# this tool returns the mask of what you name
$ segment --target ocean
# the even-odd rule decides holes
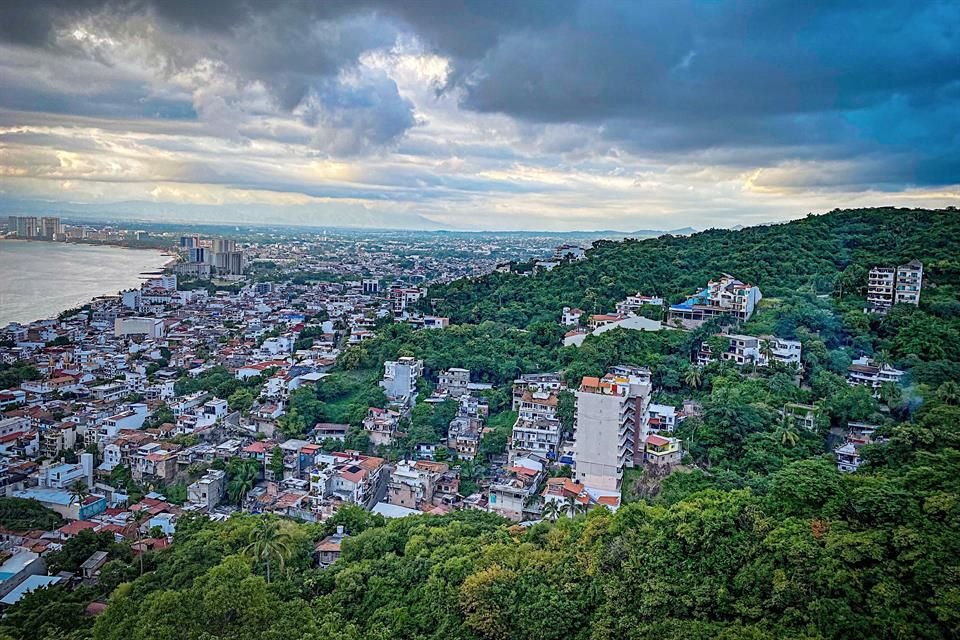
[[[0,327],[12,322],[28,322],[54,316],[67,309],[78,307],[99,296],[116,294],[120,290],[137,286],[141,281],[140,272],[159,270],[169,258],[154,250],[127,249],[113,246],[98,246],[35,241],[1,240],[0,245]]]

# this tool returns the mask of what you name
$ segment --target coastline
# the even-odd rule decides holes
[[[161,273],[178,259],[165,250],[142,247],[133,247],[104,243],[80,243],[4,238],[12,243],[8,245],[0,244],[0,269],[11,274],[4,282],[5,289],[0,288],[0,327],[13,322],[27,324],[57,317],[62,312],[89,304],[95,300],[115,296],[122,290],[138,286],[151,274]],[[39,247],[36,252],[25,250],[28,246]],[[144,251],[157,258],[150,261]],[[130,252],[114,252],[118,249],[130,249]]]

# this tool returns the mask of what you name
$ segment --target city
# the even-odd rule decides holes
[[[0,640],[943,640],[960,637],[960,132],[960,3],[943,0],[826,3],[636,2],[621,0],[416,0],[310,1],[32,0],[0,4]]]

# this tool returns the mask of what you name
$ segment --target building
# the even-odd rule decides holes
[[[787,403],[781,412],[781,414],[785,419],[792,420],[796,426],[812,431],[817,428],[817,422],[818,410],[817,406],[798,403]]]
[[[343,526],[338,525],[334,533],[322,539],[316,544],[314,558],[317,565],[321,568],[329,567],[339,559],[341,552],[341,546],[344,539],[349,536],[345,532]]]
[[[531,498],[536,495],[536,490],[543,476],[543,470],[520,466],[513,466],[505,469],[505,475],[489,487],[487,510],[491,512],[516,522],[523,520]]]
[[[578,326],[581,318],[585,312],[578,308],[573,308],[565,306],[562,310],[561,319],[561,323],[565,326]]]
[[[786,366],[801,367],[802,344],[798,341],[781,339],[774,336],[757,337],[739,334],[721,334],[717,337],[728,339],[728,344],[726,350],[719,354],[723,360],[732,362],[738,365],[753,365],[764,367],[776,362]],[[703,366],[715,360],[716,356],[708,342],[702,343],[697,355],[697,364]]]
[[[682,458],[682,452],[680,440],[676,438],[663,437],[655,434],[650,434],[645,438],[644,445],[644,463],[656,466],[673,466],[679,464]]]
[[[394,313],[399,315],[405,313],[407,308],[415,304],[426,295],[426,289],[395,286],[388,289],[388,298],[391,303]]]
[[[654,404],[652,403],[648,405],[646,415],[646,425],[648,430],[653,431],[661,431],[673,433],[677,424],[677,412],[675,407],[668,405]]]
[[[226,476],[224,471],[216,469],[209,469],[204,476],[188,486],[188,502],[192,505],[196,505],[208,511],[212,510],[222,501],[226,491]]]
[[[669,306],[668,324],[690,328],[695,328],[716,317],[729,316],[741,322],[749,320],[762,296],[758,287],[743,282],[727,274],[723,274],[718,281],[709,281],[706,288],[699,290],[682,303]]]
[[[122,317],[116,319],[114,323],[114,333],[116,337],[135,336],[145,336],[151,338],[161,338],[164,334],[164,327],[163,320],[159,318],[147,317]]]
[[[512,429],[509,456],[510,461],[532,454],[547,459],[555,459],[559,451],[562,433],[562,426],[556,414],[559,403],[558,392],[550,389],[532,389],[528,388],[523,391],[517,408],[518,416]]]
[[[470,375],[470,370],[461,368],[451,368],[440,372],[437,388],[437,393],[443,393],[454,399],[469,393]]]
[[[514,380],[512,392],[512,411],[519,411],[521,405],[526,392],[551,391],[558,391],[565,388],[560,373],[550,373],[539,373],[523,374],[518,378]]]
[[[631,313],[635,313],[645,306],[662,307],[664,303],[663,297],[655,296],[650,296],[644,295],[639,292],[634,295],[628,296],[621,302],[616,305],[617,313],[624,315]]]
[[[384,363],[384,378],[380,383],[389,401],[405,410],[413,406],[415,402],[417,393],[416,384],[423,371],[423,361],[410,357],[402,357],[395,361],[388,361]]]
[[[636,439],[641,430],[651,391],[649,371],[624,367],[619,367],[602,378],[584,377],[576,394],[577,401],[574,450],[575,466],[574,479],[585,486],[610,491],[620,491],[624,467],[634,463],[635,447],[642,445]]]
[[[376,407],[370,407],[367,414],[362,423],[363,429],[368,433],[371,445],[376,446],[391,446],[399,435],[398,428],[400,417],[400,413],[388,409],[384,409]]]
[[[918,305],[922,286],[923,264],[916,259],[908,263],[895,268],[891,267],[874,267],[869,271],[866,296],[867,302],[865,312],[886,313],[895,304],[909,304]]]
[[[374,296],[380,293],[380,282],[378,279],[370,278],[364,278],[361,282],[361,290],[364,295],[370,295]]]
[[[865,355],[852,362],[848,368],[847,383],[853,385],[866,386],[873,391],[874,396],[878,396],[880,387],[886,383],[899,384],[905,372],[894,368],[885,363],[877,363]]]
[[[212,262],[214,267],[219,275],[242,275],[246,267],[246,254],[242,251],[223,251],[223,252],[214,252]]]
[[[213,255],[208,247],[195,246],[188,249],[188,262],[196,264],[198,263],[207,264],[212,264],[212,259]]]
[[[489,408],[479,398],[466,394],[459,397],[458,413],[449,424],[447,445],[450,450],[456,453],[458,457],[473,460],[477,454],[483,429],[484,418]]]

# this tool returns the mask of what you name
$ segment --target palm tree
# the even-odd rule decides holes
[[[560,505],[561,513],[565,513],[571,517],[573,517],[585,511],[585,507],[581,503],[577,501],[577,497],[572,495],[567,497],[562,505]]]
[[[228,484],[228,494],[231,501],[236,503],[238,507],[242,505],[247,493],[253,486],[258,475],[258,471],[253,464],[242,464],[237,467],[232,476]]]
[[[265,566],[267,584],[271,579],[271,561],[276,561],[280,568],[284,568],[286,560],[293,554],[291,535],[281,529],[281,523],[277,519],[261,516],[254,529],[250,531],[249,543],[243,552],[257,562],[263,562]]]
[[[703,374],[701,368],[697,366],[690,366],[687,370],[684,376],[684,382],[690,387],[695,389],[701,387]]]
[[[136,528],[135,532],[137,537],[137,541],[139,550],[138,554],[140,575],[142,576],[144,572],[144,568],[143,559],[145,550],[142,545],[142,522],[146,519],[147,513],[145,510],[141,509],[133,513],[133,518]]]
[[[773,340],[763,340],[760,345],[760,351],[761,355],[765,358],[766,365],[770,367],[773,363],[773,355],[774,351],[772,341]]]
[[[939,399],[946,404],[951,405],[955,405],[960,404],[960,384],[951,380],[949,380],[942,383],[936,390],[936,394]]]
[[[544,503],[541,513],[544,519],[548,519],[555,522],[560,516],[562,512],[562,508],[558,501],[554,500],[549,500]]]
[[[795,421],[793,416],[785,416],[775,434],[779,440],[781,445],[790,448],[794,447],[799,441],[799,434],[795,425]]]
[[[874,355],[873,360],[876,365],[882,369],[885,365],[889,365],[892,361],[892,357],[889,351],[885,350],[881,350]]]
[[[82,506],[84,501],[90,494],[90,492],[85,481],[83,480],[77,480],[70,485],[70,491],[71,503],[75,502]]]

